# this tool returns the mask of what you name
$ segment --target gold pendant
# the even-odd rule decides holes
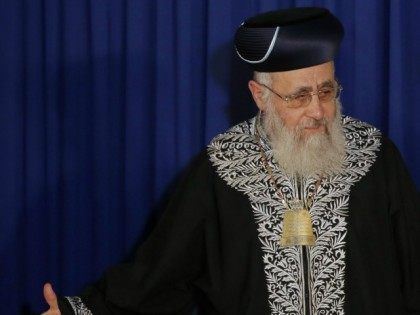
[[[284,247],[300,245],[312,246],[315,245],[315,236],[312,229],[312,224],[310,215],[309,211],[305,208],[300,200],[294,200],[291,204],[289,209],[285,211],[283,219],[283,232],[282,236],[280,240],[280,246]]]

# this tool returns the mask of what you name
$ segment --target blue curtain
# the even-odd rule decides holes
[[[96,279],[108,265],[125,259],[138,241],[144,237],[160,211],[162,202],[177,175],[213,136],[235,123],[250,117],[256,112],[245,86],[252,73],[235,58],[232,42],[234,31],[244,18],[260,12],[285,7],[314,5],[329,7],[342,21],[347,32],[337,62],[337,75],[344,87],[343,100],[345,113],[365,120],[379,127],[396,142],[416,182],[420,184],[419,156],[420,152],[420,45],[418,34],[420,7],[415,1],[373,0],[338,1],[210,0],[186,1],[156,0],[1,0],[0,5],[0,179],[0,314],[26,314],[43,310],[42,283],[52,281],[59,294],[76,294],[83,285]]]

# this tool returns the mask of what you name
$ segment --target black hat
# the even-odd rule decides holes
[[[324,63],[333,60],[344,34],[344,30],[341,22],[325,8],[307,7],[289,9],[267,12],[250,18],[241,24],[235,35],[235,45],[237,53],[241,59],[251,66],[255,71],[266,72],[286,71],[308,67]]]

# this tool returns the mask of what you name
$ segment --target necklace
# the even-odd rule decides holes
[[[269,183],[275,190],[282,203],[286,208],[283,219],[283,232],[279,241],[281,247],[298,246],[313,246],[316,242],[312,227],[312,223],[309,210],[312,207],[315,195],[321,182],[321,178],[317,180],[314,191],[308,193],[308,198],[303,199],[304,190],[303,179],[298,180],[298,197],[288,201],[284,196],[280,188],[275,182],[272,169],[268,162],[268,161],[261,144],[261,138],[257,127],[256,129],[256,138],[258,144],[263,165],[265,170],[269,176]]]

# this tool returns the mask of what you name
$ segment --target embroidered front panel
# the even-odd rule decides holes
[[[218,174],[230,186],[248,196],[258,228],[258,234],[263,253],[263,261],[267,284],[269,303],[272,314],[305,314],[305,280],[303,266],[307,265],[309,276],[310,309],[312,314],[344,314],[345,237],[346,233],[346,220],[351,186],[367,173],[376,158],[376,152],[380,145],[380,131],[368,125],[345,115],[342,119],[346,140],[346,156],[344,162],[345,171],[341,174],[324,179],[318,189],[312,206],[310,210],[316,242],[315,246],[309,247],[309,260],[303,262],[302,248],[297,246],[281,248],[279,244],[279,238],[282,234],[283,224],[282,220],[285,209],[274,187],[270,183],[270,177],[265,171],[258,144],[255,135],[255,118],[237,125],[226,132],[215,137],[208,147],[209,157]],[[277,187],[282,187],[283,197],[289,200],[297,197],[294,180],[284,175],[275,161],[270,146],[266,140],[261,140],[262,147],[272,170]],[[303,198],[316,189],[316,178],[306,178],[303,184]]]
[[[76,296],[72,296],[74,297],[64,297],[67,299],[71,306],[73,310],[75,315],[92,315],[92,313],[83,302],[80,297]]]

